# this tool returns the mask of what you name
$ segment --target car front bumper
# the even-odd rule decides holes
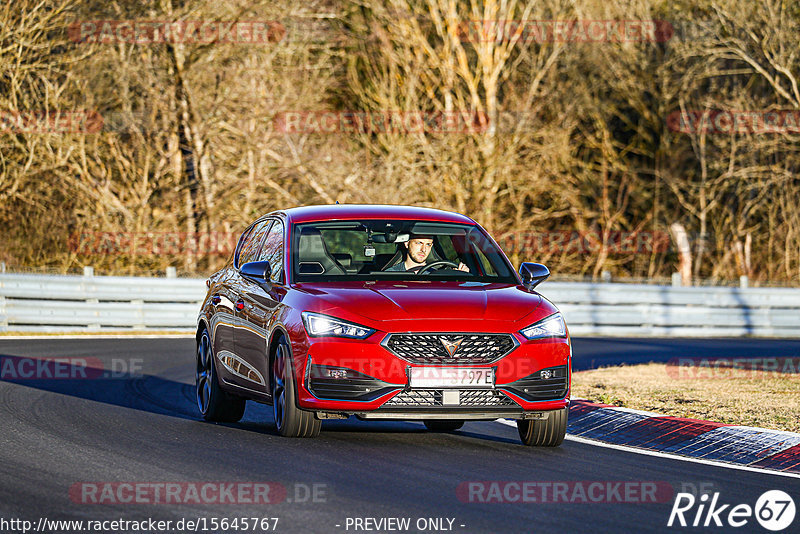
[[[317,412],[321,418],[346,416],[352,414],[367,419],[495,419],[500,417],[536,419],[550,411],[561,409],[569,405],[571,349],[568,338],[554,338],[530,341],[512,333],[517,344],[505,356],[487,363],[465,365],[460,363],[427,365],[408,361],[395,355],[385,347],[385,334],[373,340],[348,340],[340,339],[310,340],[295,367],[298,371],[298,402],[302,409]],[[495,382],[492,388],[410,388],[408,376],[410,367],[448,367],[493,368]]]

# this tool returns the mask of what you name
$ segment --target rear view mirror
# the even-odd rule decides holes
[[[393,233],[387,232],[382,234],[376,233],[372,234],[372,241],[375,243],[398,243],[407,242],[410,236],[406,233]]]
[[[269,261],[256,261],[254,262],[250,262],[243,264],[240,268],[240,273],[244,276],[259,281],[268,281],[271,274],[271,267]]]
[[[534,289],[539,284],[545,280],[550,276],[550,271],[545,265],[531,262],[523,262],[519,269],[523,284],[530,290]]]

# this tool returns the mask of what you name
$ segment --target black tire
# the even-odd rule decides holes
[[[221,389],[216,371],[213,350],[207,330],[203,330],[197,343],[196,364],[196,397],[198,408],[204,420],[216,422],[238,422],[243,416],[246,405],[246,400],[240,397],[235,396]]]
[[[285,339],[281,339],[276,348],[272,363],[272,395],[273,413],[276,426],[280,434],[285,437],[301,437],[306,438],[319,436],[321,428],[321,421],[315,418],[314,414],[300,409],[297,405],[297,400],[290,347]]]
[[[568,413],[568,408],[550,411],[546,420],[517,420],[517,426],[521,441],[525,445],[552,447],[559,446],[564,440],[566,432]]]
[[[463,420],[440,420],[434,419],[432,420],[424,420],[423,422],[428,430],[434,432],[451,432],[459,429],[463,426],[464,422]]]

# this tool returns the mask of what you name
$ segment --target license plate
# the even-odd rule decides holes
[[[410,369],[409,384],[411,388],[494,388],[494,368],[460,368],[438,367],[417,367]]]

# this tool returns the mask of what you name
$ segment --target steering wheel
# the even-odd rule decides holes
[[[449,261],[445,260],[439,260],[431,263],[425,266],[418,271],[418,274],[422,274],[434,267],[439,267],[446,266],[451,267],[458,270],[459,265]]]

